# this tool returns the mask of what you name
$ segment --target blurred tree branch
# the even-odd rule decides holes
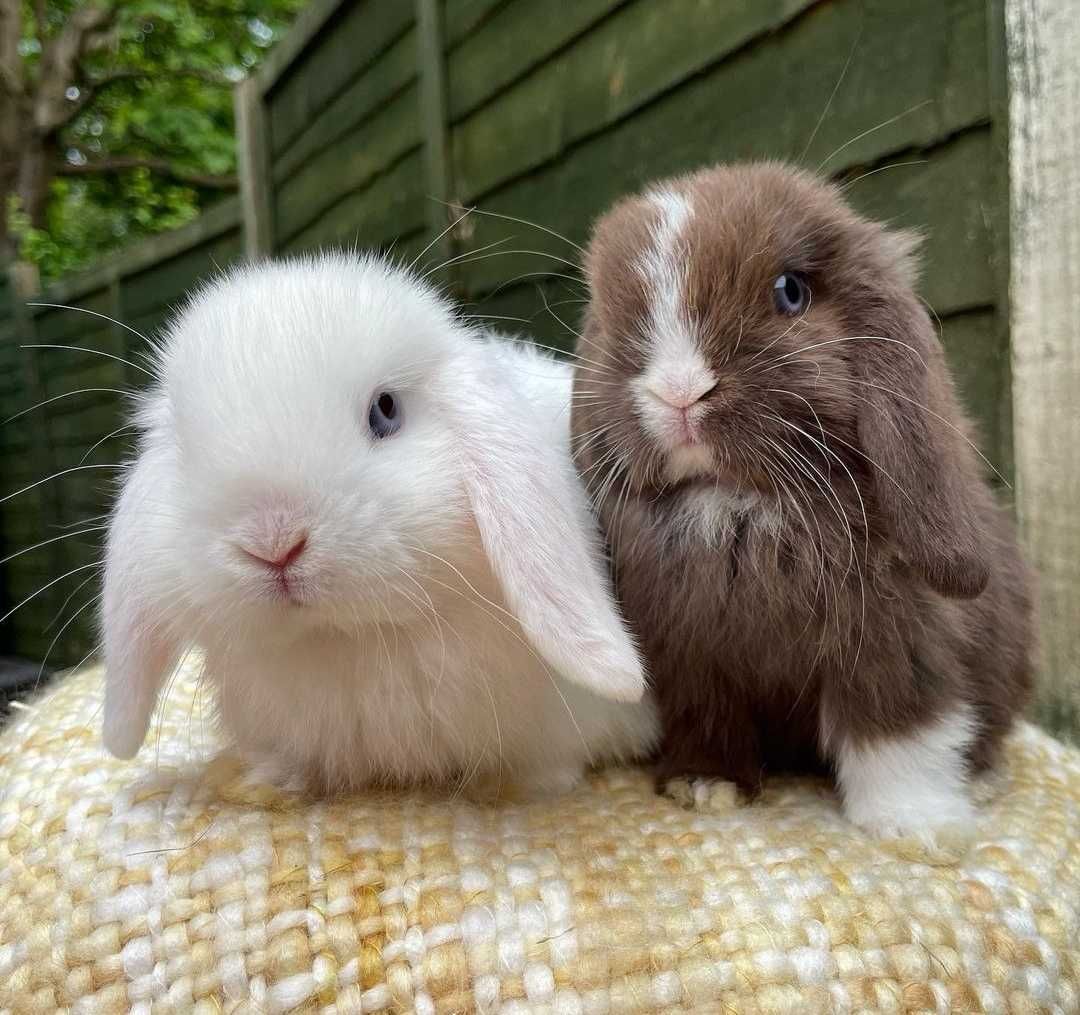
[[[94,77],[77,85],[80,95],[75,101],[69,101],[63,121],[57,125],[62,126],[73,121],[89,106],[99,99],[103,91],[111,86],[126,82],[160,80],[163,76],[175,80],[187,78],[221,88],[231,88],[236,83],[225,75],[196,68],[181,68],[163,73],[137,68],[123,68]]]
[[[96,159],[83,164],[62,164],[57,168],[58,175],[67,176],[103,175],[121,173],[136,169],[146,169],[196,187],[209,189],[234,190],[238,185],[236,174],[205,174],[181,169],[167,159],[161,159],[117,156],[119,157]]]

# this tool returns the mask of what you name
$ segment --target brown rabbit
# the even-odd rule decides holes
[[[932,323],[914,291],[916,237],[864,219],[850,210],[837,187],[781,164],[719,166],[662,183],[618,204],[598,223],[586,258],[591,300],[579,346],[572,422],[576,458],[607,532],[620,599],[645,651],[666,728],[657,775],[661,788],[679,776],[729,780],[751,795],[769,770],[810,767],[834,771],[850,819],[879,834],[923,834],[971,818],[967,777],[988,766],[1033,685],[1030,578],[1008,521],[987,486]]]

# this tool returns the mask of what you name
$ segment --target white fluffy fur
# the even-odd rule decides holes
[[[144,739],[158,691],[181,652],[195,644],[204,652],[207,678],[217,692],[222,723],[244,754],[285,781],[300,776],[337,788],[384,780],[508,780],[529,790],[559,791],[574,784],[590,761],[630,757],[651,746],[657,727],[637,653],[614,608],[585,499],[568,453],[571,369],[534,350],[479,336],[459,324],[444,301],[416,278],[377,259],[331,256],[238,269],[196,294],[172,326],[160,351],[159,378],[139,414],[144,430],[137,460],[126,479],[108,539],[103,617],[108,678],[103,736],[111,752],[131,757]],[[307,534],[307,548],[288,571],[295,602],[284,600],[264,568],[238,548],[266,518]],[[386,390],[398,397],[404,425],[392,438],[373,440],[366,421],[372,397]]]
[[[851,820],[874,834],[890,836],[914,835],[925,838],[946,827],[970,826],[975,815],[969,797],[966,754],[974,735],[974,722],[969,707],[962,708],[908,735],[856,744],[846,741],[836,745],[837,773],[846,813]]]

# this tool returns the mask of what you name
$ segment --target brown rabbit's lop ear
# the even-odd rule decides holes
[[[903,557],[941,595],[969,599],[981,594],[990,576],[987,565],[988,541],[983,514],[979,471],[942,350],[927,312],[911,290],[910,253],[914,243],[907,234],[888,234],[900,247],[890,252],[900,255],[901,272],[893,277],[894,292],[885,292],[876,310],[887,307],[888,318],[868,327],[866,342],[859,342],[855,360],[859,387],[859,434],[864,453],[872,463],[875,500]]]

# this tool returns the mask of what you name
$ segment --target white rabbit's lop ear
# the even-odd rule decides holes
[[[567,679],[611,700],[637,701],[645,694],[646,679],[638,653],[615,607],[608,579],[598,550],[595,527],[585,493],[566,449],[567,440],[556,441],[558,421],[544,418],[545,408],[503,390],[484,390],[498,381],[481,367],[475,391],[466,401],[467,417],[458,429],[464,452],[464,476],[471,507],[488,559],[511,611],[533,647],[553,669]],[[568,428],[569,380],[561,425]]]
[[[110,524],[107,544],[102,615],[106,677],[103,734],[104,744],[111,754],[120,758],[133,758],[143,743],[161,686],[177,662],[180,648],[168,630],[166,608],[152,593],[152,576],[147,569],[154,556],[155,511],[146,503],[154,491],[156,475],[152,463],[144,456],[129,475]]]

